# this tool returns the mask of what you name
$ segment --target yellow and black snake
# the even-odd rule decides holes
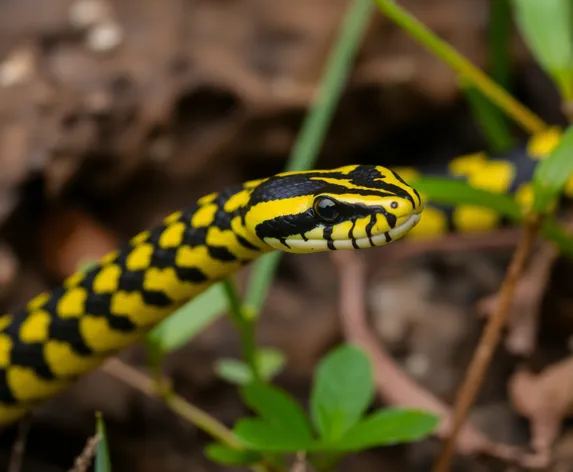
[[[137,235],[121,249],[106,256],[92,269],[72,275],[52,292],[39,294],[21,312],[0,316],[0,425],[12,423],[28,413],[33,406],[65,389],[78,377],[94,369],[106,359],[132,343],[181,305],[261,255],[274,250],[296,253],[381,246],[403,237],[435,237],[450,232],[487,232],[503,223],[499,215],[488,209],[467,205],[451,207],[425,202],[424,217],[420,219],[424,197],[406,183],[420,173],[420,169],[352,165],[336,169],[284,173],[244,184],[202,197],[189,209],[169,215],[160,226]],[[536,163],[550,153],[560,140],[560,129],[552,128],[532,137],[525,148],[504,156],[487,157],[484,153],[461,156],[451,161],[447,170],[423,169],[424,174],[444,175],[467,180],[472,186],[500,193],[512,193],[526,206],[532,198],[531,179]],[[564,191],[567,196],[573,197],[573,184],[571,180]]]
[[[551,127],[532,136],[524,146],[506,154],[489,156],[482,152],[460,156],[449,161],[447,168],[439,166],[426,166],[418,168],[400,167],[392,167],[409,183],[415,185],[415,180],[419,175],[445,177],[464,180],[473,187],[496,193],[514,194],[517,203],[524,209],[531,204],[533,196],[532,179],[535,167],[541,159],[546,158],[560,142],[562,131],[559,127]],[[435,238],[451,233],[487,233],[507,223],[502,216],[490,209],[471,205],[440,205],[430,201],[422,195],[426,202],[424,216],[416,227],[408,233],[407,238]],[[573,198],[573,178],[570,178],[563,191],[564,196],[569,199]]]
[[[336,169],[284,173],[204,196],[189,209],[169,215],[160,226],[137,235],[123,248],[106,256],[92,269],[72,275],[58,289],[36,296],[22,311],[0,317],[0,424],[7,424],[24,416],[35,404],[56,394],[68,386],[79,376],[94,369],[108,357],[136,341],[140,336],[166,317],[176,308],[261,255],[275,249],[296,253],[381,246],[402,237],[418,223],[423,206],[419,194],[393,171],[383,167],[353,165]]]

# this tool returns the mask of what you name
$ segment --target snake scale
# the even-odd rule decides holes
[[[275,250],[298,253],[381,246],[404,237],[436,237],[451,231],[460,232],[490,231],[504,222],[492,210],[466,205],[451,208],[427,202],[408,182],[419,174],[442,175],[467,180],[471,185],[492,191],[514,193],[524,206],[531,200],[531,179],[536,162],[549,154],[560,140],[560,130],[552,128],[532,137],[525,147],[507,155],[488,157],[481,152],[452,159],[447,169],[389,169],[379,166],[352,165],[336,169],[281,173],[268,178],[251,181],[202,197],[188,209],[171,214],[156,228],[141,232],[118,250],[105,256],[89,270],[77,272],[52,291],[38,295],[18,312],[0,316],[0,426],[20,420],[36,405],[61,392],[82,375],[97,368],[103,361],[134,342],[183,304],[263,254]],[[573,183],[568,183],[564,193],[573,197]]]

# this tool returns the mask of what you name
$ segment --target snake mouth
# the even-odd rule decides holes
[[[283,244],[283,248],[288,245],[286,250],[292,252],[304,253],[328,250],[339,250],[368,248],[381,246],[397,240],[406,235],[420,220],[421,216],[421,212],[414,212],[404,222],[394,228],[382,233],[377,234],[367,237],[338,240],[312,239],[307,240],[297,239],[286,239]]]
[[[420,221],[421,215],[420,213],[412,213],[409,218],[400,225],[386,232],[371,236],[352,240],[344,240],[334,241],[336,249],[350,249],[376,247],[384,245],[397,240],[404,236]]]

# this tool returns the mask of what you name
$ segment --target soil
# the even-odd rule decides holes
[[[14,310],[40,291],[54,286],[80,262],[90,260],[204,194],[245,179],[261,177],[282,170],[311,101],[347,2],[340,0],[293,0],[286,2],[246,0],[2,0],[0,4],[0,298],[2,310]],[[454,73],[381,15],[374,15],[317,165],[327,167],[359,162],[392,165],[444,164],[455,155],[482,149],[487,145],[469,110]],[[389,263],[383,250],[371,252],[368,294],[369,314],[379,339],[414,380],[451,405],[485,321],[477,315],[476,302],[497,290],[511,252],[506,248],[419,255]],[[56,472],[69,470],[93,430],[93,409],[101,410],[107,421],[114,471],[163,472],[228,470],[207,461],[202,451],[210,438],[153,401],[98,370],[38,411],[28,437],[21,472]],[[338,319],[337,278],[327,254],[300,257],[284,256],[258,328],[258,343],[282,349],[289,362],[276,381],[305,401],[317,360],[343,339]],[[224,318],[167,359],[165,369],[180,394],[228,425],[246,414],[234,387],[215,376],[212,363],[222,356],[239,356],[238,334]],[[488,3],[465,0],[405,0],[400,3],[479,66],[488,69]],[[508,396],[508,380],[524,362],[502,348],[494,361],[471,416],[475,423],[491,440],[527,446],[530,428]],[[570,291],[565,283],[568,265],[562,260],[557,266],[543,308],[543,324],[535,354],[527,363],[538,370],[569,355],[568,341],[572,331]],[[548,122],[562,124],[558,96],[515,33],[510,44],[512,92]],[[376,449],[344,460],[339,471],[429,471],[439,449],[439,441],[431,439],[413,445]],[[573,470],[571,432],[563,431],[554,453],[560,471]],[[460,457],[456,471],[506,470],[506,466]],[[7,470],[15,428],[1,434],[0,470]],[[123,361],[143,366],[144,348],[136,346],[122,354]]]

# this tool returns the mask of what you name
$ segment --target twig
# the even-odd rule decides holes
[[[160,385],[168,385],[167,381],[159,382],[159,391],[157,382],[143,373],[114,357],[101,366],[102,371],[150,397],[163,399],[167,407],[182,418],[193,424],[214,438],[234,449],[241,450],[246,449],[229,428],[202,410],[171,391],[164,390]],[[248,467],[253,472],[269,472],[271,469],[265,462]]]
[[[244,446],[227,427],[205,412],[171,391],[157,388],[158,383],[145,374],[115,358],[111,358],[102,366],[101,370],[150,397],[163,399],[167,407],[179,416],[193,424],[214,438],[234,449],[243,450]],[[264,464],[258,464],[250,467],[252,472],[268,472],[269,468]],[[159,386],[167,385],[167,381],[160,381]]]
[[[101,367],[103,371],[145,394],[150,397],[155,398],[163,398],[169,408],[177,414],[228,446],[237,449],[243,449],[243,445],[234,435],[234,434],[221,423],[197,407],[189,403],[181,397],[173,393],[166,393],[157,389],[156,384],[151,378],[116,358],[112,358]]]
[[[88,439],[82,451],[79,456],[75,459],[73,467],[68,472],[87,472],[97,451],[97,447],[101,438],[99,434],[95,434],[95,435],[89,438]]]
[[[20,472],[22,469],[22,465],[26,446],[26,442],[30,428],[31,422],[30,418],[25,418],[18,426],[18,434],[12,447],[12,451],[8,468],[6,472]]]
[[[558,249],[552,244],[545,241],[533,256],[524,273],[518,282],[508,318],[508,330],[505,340],[505,345],[508,351],[515,355],[530,356],[535,349],[537,336],[538,320],[544,293],[550,278],[552,267],[559,255]],[[496,312],[501,294],[497,293],[481,300],[478,305],[478,313],[484,317],[490,317]]]
[[[289,472],[308,472],[307,464],[307,456],[305,451],[301,451],[296,453],[295,460]]]
[[[434,468],[434,472],[447,472],[450,468],[455,448],[457,437],[465,421],[470,408],[482,383],[484,375],[489,365],[499,341],[504,326],[510,310],[516,286],[526,264],[527,259],[535,242],[540,225],[540,221],[534,220],[526,223],[523,234],[516,249],[500,291],[499,302],[494,313],[488,320],[479,343],[475,351],[464,381],[458,393],[458,397],[454,407],[454,411],[452,428]]]
[[[552,243],[544,240],[533,256],[520,280],[516,289],[508,322],[508,333],[505,340],[505,344],[508,351],[517,355],[528,356],[532,354],[535,348],[539,316],[544,293],[549,282],[553,266],[560,255],[559,249]],[[489,317],[494,313],[499,300],[499,293],[481,300],[478,306],[478,310],[482,316]],[[569,233],[573,233],[573,215],[567,215],[564,221],[564,229]]]
[[[451,412],[447,405],[412,380],[396,365],[391,356],[380,344],[367,324],[366,319],[365,293],[366,279],[365,261],[357,253],[349,251],[330,253],[335,266],[338,270],[341,283],[340,294],[340,306],[342,326],[346,339],[358,345],[368,353],[372,363],[378,392],[381,398],[391,404],[419,408],[435,413],[442,418],[436,433],[439,438],[447,438],[451,427]],[[546,465],[546,458],[538,455],[527,454],[515,447],[492,442],[470,423],[465,423],[460,432],[459,440],[456,444],[458,451],[467,455],[486,455],[526,467],[538,467]]]

